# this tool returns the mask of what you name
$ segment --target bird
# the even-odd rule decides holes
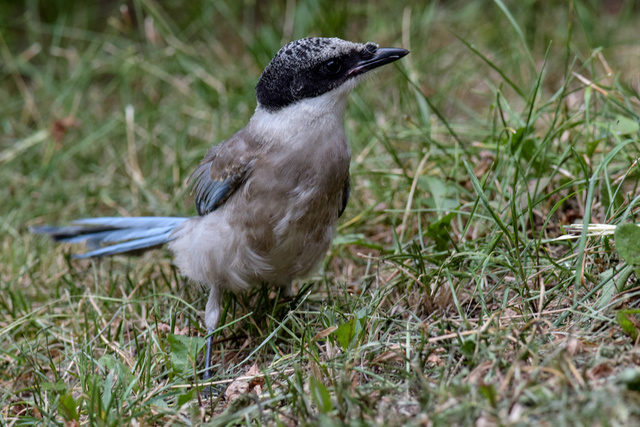
[[[209,150],[189,179],[198,216],[190,217],[109,217],[80,219],[67,226],[43,226],[30,228],[33,233],[49,235],[54,241],[87,244],[88,252],[72,256],[79,259],[102,257],[140,251],[167,244],[182,275],[209,292],[204,318],[207,334],[203,382],[213,377],[211,361],[214,332],[220,320],[221,299],[225,291],[239,293],[264,284],[283,288],[283,295],[291,295],[292,281],[304,278],[313,272],[326,255],[335,233],[338,220],[345,211],[351,190],[349,170],[351,154],[345,132],[344,121],[348,95],[369,72],[406,56],[410,52],[402,48],[386,48],[372,42],[358,43],[336,38],[311,37],[290,42],[282,47],[262,72],[255,89],[257,106],[247,125],[232,136]]]

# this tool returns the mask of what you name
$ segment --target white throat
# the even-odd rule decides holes
[[[248,130],[266,143],[286,143],[292,140],[299,140],[301,135],[330,132],[338,132],[344,135],[344,115],[349,94],[361,79],[355,78],[349,80],[339,87],[316,97],[303,99],[276,111],[270,111],[258,105],[248,125]]]

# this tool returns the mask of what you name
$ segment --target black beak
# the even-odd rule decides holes
[[[378,48],[373,54],[373,56],[369,56],[365,59],[360,60],[347,74],[350,77],[360,75],[379,67],[395,61],[407,55],[410,51],[400,48]]]

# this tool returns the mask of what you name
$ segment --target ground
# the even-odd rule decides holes
[[[5,424],[132,425],[198,424],[289,425],[638,425],[640,418],[639,288],[635,270],[636,226],[638,208],[640,83],[639,8],[633,2],[597,0],[569,1],[383,2],[291,1],[274,3],[114,1],[91,2],[61,0],[54,5],[47,2],[0,2],[0,186],[3,202],[0,208],[0,417]],[[162,248],[138,256],[88,261],[69,257],[82,246],[57,245],[29,232],[29,226],[70,223],[73,219],[94,216],[196,215],[186,180],[209,147],[244,127],[255,107],[254,88],[261,70],[285,42],[307,36],[333,36],[411,49],[411,54],[367,79],[351,96],[345,123],[353,152],[351,199],[330,252],[316,275],[295,284],[294,298],[283,298],[273,288],[256,289],[250,295],[228,296],[213,358],[218,393],[204,396],[197,371],[203,367],[203,313],[206,295],[181,277]]]

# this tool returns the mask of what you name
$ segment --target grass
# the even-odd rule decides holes
[[[640,386],[637,307],[640,293],[636,275],[616,250],[614,236],[593,234],[578,227],[573,239],[558,240],[570,223],[619,224],[638,221],[640,74],[637,38],[640,16],[633,2],[592,1],[552,2],[435,2],[425,5],[394,1],[350,3],[324,0],[247,5],[230,2],[156,2],[149,0],[88,4],[71,0],[57,2],[0,2],[0,188],[2,193],[0,251],[0,416],[2,424],[120,425],[208,424],[277,425],[638,425]],[[245,125],[255,106],[253,88],[263,67],[284,42],[309,35],[334,36],[412,49],[409,56],[365,82],[351,97],[345,121],[353,152],[351,200],[331,250],[318,274],[296,285],[297,296],[288,302],[268,288],[225,299],[224,327],[216,336],[216,381],[249,390],[209,401],[198,393],[196,369],[202,366],[202,317],[206,297],[181,279],[165,249],[137,257],[90,261],[70,260],[71,247],[55,245],[28,232],[28,226],[68,222],[81,217],[124,215],[195,215],[186,180],[207,149]]]

